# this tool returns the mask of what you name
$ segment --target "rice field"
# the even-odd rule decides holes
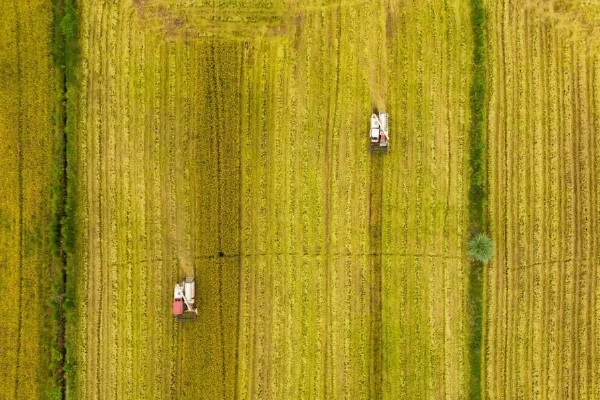
[[[50,186],[53,161],[53,141],[56,137],[51,123],[56,101],[54,93],[55,79],[51,56],[51,40],[52,14],[50,1],[40,0],[7,1],[0,9],[0,25],[4,28],[0,43],[0,178],[0,308],[0,399],[26,399],[41,398],[54,385],[50,368],[53,328],[49,315],[48,296],[52,282],[50,278],[56,269],[48,241],[48,229],[51,217],[50,200]]]
[[[597,28],[588,22],[598,10],[597,6],[580,2],[553,2],[547,7],[525,7],[517,1],[489,1],[489,31],[488,136],[490,199],[490,221],[496,246],[494,260],[488,267],[486,276],[485,373],[485,398],[506,398],[591,399],[600,396],[598,344],[600,340],[598,249],[600,139],[600,61],[596,37],[588,35]]]
[[[467,170],[465,157],[471,41],[468,4],[440,2],[338,2],[226,2],[219,5],[197,1],[86,1],[80,1],[82,51],[78,127],[78,260],[81,270],[77,305],[79,317],[76,398],[367,398],[464,397],[468,380],[466,291],[468,262],[465,251]],[[187,275],[196,276],[199,316],[193,324],[176,324],[170,314],[173,284]],[[373,107],[386,107],[392,116],[393,150],[386,158],[373,157],[368,153],[367,127]]]
[[[473,35],[470,2],[439,0],[222,0],[77,0],[80,19],[76,81],[77,107],[64,107],[61,66],[52,64],[53,2],[48,0],[12,0],[0,8],[0,24],[6,28],[0,43],[0,304],[8,305],[0,310],[0,399],[70,398],[285,399],[463,399],[470,395],[469,339],[473,328],[468,304],[469,166],[470,89],[472,82]],[[584,0],[485,0],[487,80],[487,224],[495,244],[493,260],[485,268],[482,382],[484,398],[592,399],[600,397],[598,246],[600,147],[600,6]],[[62,260],[53,259],[48,229],[52,220],[52,186],[63,136],[61,116],[65,109],[76,124],[72,145],[76,175],[76,240],[68,264],[76,270],[75,321],[69,320],[66,339],[72,342],[66,393],[58,391],[56,341],[57,323],[50,306]],[[191,323],[177,323],[170,314],[174,283],[195,276],[199,318]],[[391,151],[386,157],[369,154],[367,133],[369,116],[376,108],[390,113]]]

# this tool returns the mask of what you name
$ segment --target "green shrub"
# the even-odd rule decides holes
[[[493,255],[493,242],[485,233],[480,233],[471,239],[468,244],[468,254],[476,260],[484,263],[489,261]]]
[[[65,15],[60,23],[60,28],[62,33],[65,37],[69,39],[73,39],[76,35],[77,31],[77,23],[75,15],[73,13],[69,13]]]

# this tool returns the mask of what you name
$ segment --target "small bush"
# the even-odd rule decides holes
[[[60,23],[60,28],[62,33],[66,38],[71,39],[75,38],[77,30],[77,23],[75,15],[72,13],[67,13],[63,18]]]
[[[470,240],[468,247],[468,254],[473,258],[478,261],[483,262],[488,262],[492,258],[493,254],[493,241],[486,234],[480,233]]]

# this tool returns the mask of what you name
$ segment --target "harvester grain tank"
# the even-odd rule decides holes
[[[178,321],[193,320],[197,318],[197,308],[195,304],[195,279],[192,277],[186,277],[184,282],[176,283],[174,288],[173,305],[173,314]]]
[[[381,112],[371,114],[370,125],[370,149],[372,153],[383,154],[387,154],[389,150],[389,143],[388,120],[388,113]]]

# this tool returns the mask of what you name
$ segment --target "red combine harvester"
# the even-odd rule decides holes
[[[370,152],[376,154],[387,154],[389,150],[388,116],[388,113],[380,112],[377,114],[372,114],[370,121]]]
[[[173,316],[179,321],[195,320],[197,316],[197,308],[195,304],[195,279],[192,277],[186,277],[185,281],[180,283],[175,283],[173,302]]]

